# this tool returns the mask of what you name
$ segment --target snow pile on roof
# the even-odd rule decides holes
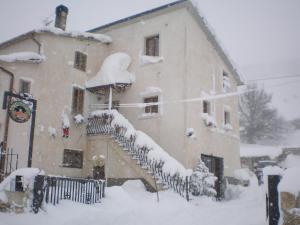
[[[281,166],[284,166],[282,167],[287,168],[300,167],[300,156],[296,155],[293,155],[291,154],[287,156],[285,160],[281,163]]]
[[[155,56],[140,55],[140,64],[143,65],[152,64],[159,63],[164,61],[164,58],[163,57]]]
[[[128,54],[120,52],[111,55],[107,57],[104,61],[100,70],[96,75],[96,76],[87,81],[86,86],[88,88],[109,85],[113,85],[119,83],[126,84],[130,84],[134,82],[136,77],[127,70],[131,62],[131,58]]]
[[[283,176],[279,184],[278,189],[281,192],[288,192],[293,194],[296,196],[299,194],[300,190],[300,184],[299,180],[300,174],[300,168],[288,168],[288,169],[284,171]]]
[[[99,41],[103,43],[111,43],[112,41],[111,37],[110,37],[106,35],[93,33],[76,31],[65,31],[61,29],[54,27],[44,27],[42,28],[34,30],[37,32],[50,32],[50,33],[58,35],[67,36],[79,38],[84,38],[93,39]]]
[[[116,110],[98,110],[91,113],[91,117],[101,117],[107,115],[111,115],[112,117],[111,125],[114,127],[120,127],[126,129],[124,137],[129,138],[131,137],[135,138],[135,147],[140,148],[145,147],[150,150],[147,155],[148,159],[153,161],[159,163],[163,162],[164,164],[162,168],[163,172],[168,173],[172,176],[178,173],[179,175],[183,177],[191,175],[192,170],[186,169],[176,160],[172,157],[163,149],[150,137],[142,131],[135,130],[131,123],[122,115]]]
[[[15,179],[16,176],[20,176],[24,177],[22,179],[23,189],[26,190],[26,189],[33,190],[34,180],[35,176],[39,175],[43,175],[44,173],[45,172],[38,168],[21,168],[23,169],[19,169],[13,172],[0,183],[0,200],[3,200],[1,201],[6,202],[7,200],[5,196],[4,191],[9,191],[15,188],[13,187],[11,187],[11,180]]]
[[[13,53],[6,55],[0,55],[0,61],[7,62],[27,62],[36,63],[40,63],[44,61],[45,61],[46,57],[37,53],[33,52],[15,52],[17,53]]]
[[[253,144],[241,144],[240,147],[240,156],[243,157],[255,157],[268,156],[272,159],[276,158],[278,156],[282,153],[282,149],[280,147],[272,146],[268,146]]]

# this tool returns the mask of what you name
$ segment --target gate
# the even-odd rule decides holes
[[[105,188],[105,181],[103,180],[84,179],[49,176],[38,175],[35,178],[33,196],[34,194],[32,208],[35,213],[37,213],[43,202],[54,205],[58,204],[62,200],[69,200],[77,202],[86,204],[90,204],[99,203],[104,196]]]
[[[19,169],[18,168],[18,154],[13,153],[13,149],[12,148],[8,148],[7,151],[3,152],[1,150],[0,155],[0,171],[1,169],[0,180],[2,176],[4,178],[8,175],[15,170]]]
[[[268,225],[278,225],[279,220],[280,216],[279,207],[279,197],[278,190],[277,188],[281,178],[279,175],[269,175],[268,178],[268,188],[266,196],[266,214],[268,222]]]

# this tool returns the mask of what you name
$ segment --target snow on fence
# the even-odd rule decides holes
[[[43,202],[49,204],[57,205],[62,200],[69,200],[77,202],[86,204],[90,204],[99,203],[104,196],[105,190],[105,180],[83,179],[75,178],[59,177],[51,176],[37,175],[34,182],[33,201],[32,208],[35,213],[37,213]]]
[[[146,134],[140,131],[135,130],[128,120],[115,110],[110,111],[106,110],[99,110],[92,112],[88,122],[87,131],[88,135],[97,135],[99,134],[110,135],[118,142],[122,145],[124,150],[129,152],[127,153],[133,157],[142,168],[152,172],[155,178],[161,183],[172,189],[188,200],[189,200],[189,187],[190,177],[192,173],[192,170],[184,168],[178,161],[173,158],[166,152]]]

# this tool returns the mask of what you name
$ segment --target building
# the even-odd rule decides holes
[[[227,94],[237,92],[237,86],[242,84],[241,78],[202,18],[190,1],[182,0],[93,29],[86,33],[75,33],[64,31],[68,9],[62,6],[57,8],[56,28],[44,28],[19,36],[0,45],[0,54],[1,104],[4,90],[9,90],[9,82],[13,75],[12,91],[16,93],[29,92],[37,101],[37,105],[32,165],[44,169],[47,173],[83,177],[92,176],[98,161],[104,158],[106,177],[115,183],[122,179],[143,178],[153,186],[153,179],[109,137],[96,132],[86,134],[86,124],[74,120],[75,116],[82,115],[86,119],[90,116],[92,111],[105,108],[118,108],[119,112],[137,129],[142,131],[149,136],[177,162],[185,168],[194,169],[200,156],[209,168],[221,181],[224,176],[233,176],[233,171],[240,167],[239,144],[238,100],[236,95]],[[19,154],[19,166],[26,166],[30,122],[20,124],[10,121],[9,125],[7,145]],[[1,127],[1,138],[5,136],[6,111],[2,110],[0,119]],[[119,77],[103,77],[111,68],[115,73],[122,72]],[[35,53],[34,56],[26,54],[20,56],[20,52]],[[92,126],[92,117],[88,124],[88,128]],[[126,79],[122,77],[124,73],[128,75]]]

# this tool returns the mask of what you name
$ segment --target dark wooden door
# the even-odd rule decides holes
[[[217,199],[221,200],[224,196],[223,187],[224,167],[223,158],[210,155],[206,155],[202,154],[201,157],[201,158],[204,163],[208,168],[211,173],[212,173],[218,178],[215,183],[215,187],[217,194]]]
[[[97,180],[101,179],[104,180],[105,178],[105,166],[96,166],[94,167],[93,168],[93,179],[97,179]]]

